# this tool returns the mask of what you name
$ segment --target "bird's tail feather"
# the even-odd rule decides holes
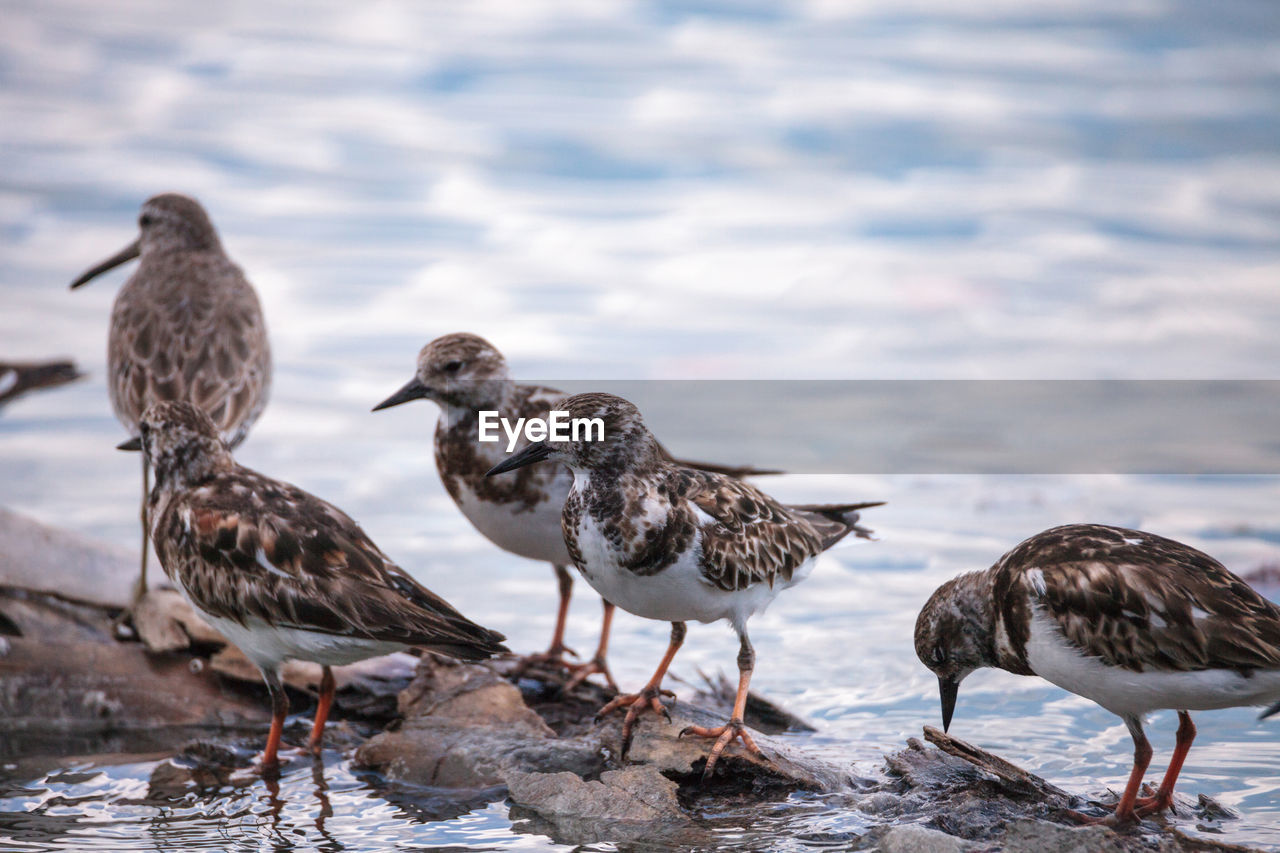
[[[823,550],[828,549],[851,533],[859,538],[873,539],[873,531],[858,524],[860,517],[860,510],[885,505],[883,500],[845,504],[822,504],[790,505],[789,509],[809,516],[811,521],[815,522],[823,536]]]

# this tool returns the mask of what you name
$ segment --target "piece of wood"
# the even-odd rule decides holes
[[[995,776],[1016,790],[1027,793],[1069,798],[1071,794],[1030,773],[1000,757],[959,739],[953,737],[934,727],[927,726],[923,728],[925,739],[946,753],[966,761]]]
[[[209,726],[217,728],[260,725],[270,717],[261,699],[246,692],[228,690],[217,674],[206,667],[194,666],[187,655],[156,655],[146,652],[140,644],[62,643],[3,636],[0,640],[0,732],[35,731],[77,733],[172,726]]]

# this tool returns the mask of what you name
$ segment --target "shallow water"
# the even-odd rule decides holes
[[[466,525],[437,483],[427,442],[435,414],[427,403],[369,416],[368,409],[408,379],[418,346],[441,332],[478,331],[505,351],[518,376],[600,380],[863,378],[1276,378],[1280,320],[1280,18],[1271,2],[976,3],[636,4],[332,4],[300,10],[279,2],[198,10],[147,2],[0,5],[0,357],[74,356],[91,374],[85,382],[11,405],[0,417],[0,503],[126,546],[136,542],[137,461],[110,449],[122,438],[103,389],[106,318],[122,272],[70,294],[68,281],[131,238],[139,201],[169,188],[198,195],[262,295],[277,359],[273,401],[239,454],[242,462],[305,486],[351,511],[385,549],[445,597],[526,649],[545,645],[554,613],[551,571],[493,550]],[[820,727],[805,743],[866,770],[938,716],[934,684],[909,646],[913,617],[930,590],[957,571],[985,566],[1026,535],[1060,522],[1087,520],[1138,526],[1203,547],[1240,572],[1280,560],[1280,483],[1269,477],[818,475],[772,479],[765,486],[787,500],[886,499],[891,505],[866,514],[881,541],[840,547],[753,625],[758,688]],[[320,783],[306,770],[286,775],[276,797],[262,786],[166,804],[144,800],[151,761],[62,755],[0,771],[0,831],[25,849],[268,848],[313,850],[454,845],[462,849],[545,848],[549,840],[516,832],[501,802],[441,820],[429,792],[396,790],[331,760]],[[965,683],[953,731],[1074,791],[1119,786],[1128,770],[1129,738],[1117,718],[1037,680],[984,671]],[[1211,794],[1243,815],[1218,827],[1225,839],[1280,848],[1280,738],[1244,709],[1205,714],[1179,790]],[[801,798],[746,815],[706,816],[725,844],[818,846],[866,829],[864,817]],[[613,662],[623,686],[643,680],[662,649],[666,628],[620,615]],[[675,672],[732,668],[736,642],[723,625],[693,627]],[[599,607],[581,583],[570,640],[590,645]],[[1158,765],[1172,744],[1172,713],[1151,725]],[[766,410],[759,416],[785,424],[795,413]],[[707,421],[710,432],[751,428]]]

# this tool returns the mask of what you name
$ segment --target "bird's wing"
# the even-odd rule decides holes
[[[242,622],[254,617],[285,626],[338,635],[424,646],[469,659],[481,659],[502,650],[501,635],[476,625],[389,560],[354,521],[336,507],[292,486],[240,469],[182,495],[157,522],[156,544],[164,565],[182,573],[181,582],[198,606],[213,615]]]
[[[681,467],[670,486],[707,517],[698,519],[701,537],[701,571],[705,580],[720,589],[737,591],[758,583],[773,584],[789,580],[799,566],[823,550],[824,537],[803,514],[797,513],[749,484],[728,476]]]
[[[233,448],[244,436],[265,405],[271,378],[271,359],[265,323],[256,294],[239,269],[218,252],[181,253],[149,259],[128,282],[114,305],[108,348],[112,380],[111,395],[116,412],[132,424],[153,401],[187,400],[207,413]]]
[[[996,589],[1019,590],[1056,622],[1066,639],[1086,654],[1112,665],[1132,670],[1190,671],[1221,668],[1245,671],[1280,667],[1280,610],[1212,557],[1181,543],[1140,531],[1096,525],[1073,525],[1041,533],[1011,551],[997,567],[1005,582]]]

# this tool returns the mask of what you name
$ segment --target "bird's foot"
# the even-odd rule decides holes
[[[309,743],[306,747],[281,745],[276,755],[269,760],[264,752],[256,753],[249,765],[231,776],[233,781],[250,781],[257,777],[268,778],[278,778],[284,765],[303,758],[311,759],[320,754],[311,749]]]
[[[607,685],[615,691],[619,690],[614,680],[603,656],[598,655],[590,661],[579,664],[563,663],[565,667],[572,675],[563,687],[563,692],[567,694],[584,682],[587,677],[594,674],[599,674],[603,675]]]
[[[560,668],[571,670],[578,665],[566,660],[566,656],[579,657],[578,653],[572,649],[562,644],[557,644],[550,647],[544,652],[527,655],[520,657],[516,666],[512,671],[512,675],[520,676],[533,666],[547,667],[555,669]]]
[[[635,723],[640,713],[648,709],[661,716],[670,724],[671,718],[660,697],[665,696],[675,699],[675,694],[671,691],[662,689],[649,684],[638,694],[623,694],[616,697],[600,709],[595,716],[595,721],[599,722],[605,715],[625,707],[627,711],[623,721],[621,759],[625,760],[631,744]]]
[[[1110,826],[1137,822],[1139,818],[1151,816],[1167,810],[1172,812],[1174,808],[1172,793],[1154,789],[1150,784],[1144,782],[1140,790],[1141,795],[1134,800],[1132,816],[1117,822],[1115,815],[1103,817],[1092,817],[1076,812],[1070,813],[1073,818],[1085,823],[1106,823]],[[1114,803],[1095,803],[1099,807],[1115,813],[1119,805],[1118,801]]]
[[[1175,812],[1172,792],[1157,791],[1153,796],[1138,798],[1135,804],[1135,813],[1140,817],[1146,817],[1158,814],[1164,811]]]
[[[139,639],[139,635],[134,625],[134,615],[137,611],[142,600],[146,596],[147,588],[140,578],[135,582],[130,603],[112,619],[110,628],[113,636],[120,641],[129,641]]]
[[[706,738],[714,738],[715,741],[708,756],[702,777],[704,783],[710,779],[720,756],[732,741],[740,739],[744,748],[762,758],[763,754],[750,735],[741,719],[734,717],[719,727],[709,728],[694,725],[686,727],[679,734],[680,739],[687,735]]]

